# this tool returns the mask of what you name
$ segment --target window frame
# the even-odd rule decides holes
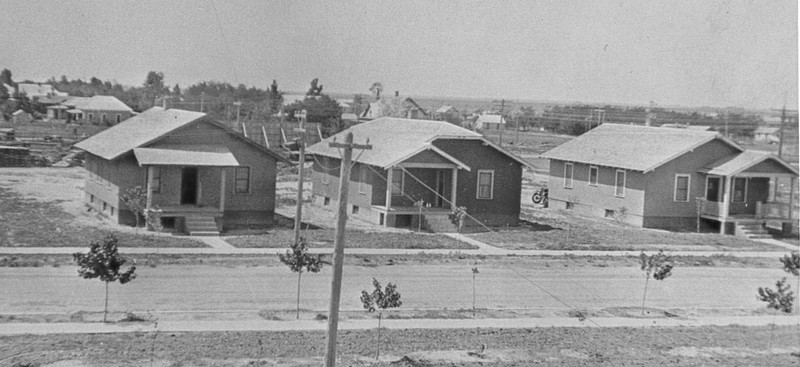
[[[748,189],[749,181],[747,177],[733,177],[731,181],[731,203],[747,203],[747,193]],[[737,188],[736,181],[739,180],[744,180],[744,185],[742,189],[742,196],[741,200],[736,200],[736,186]]]
[[[589,186],[598,186],[599,182],[599,167],[597,166],[590,166],[589,169],[589,173],[588,182]],[[595,171],[594,182],[592,182],[592,171]]]
[[[625,198],[625,191],[627,179],[627,174],[626,170],[622,169],[617,169],[615,173],[615,179],[614,196],[616,197]],[[619,178],[619,173],[622,173],[622,185],[620,185]],[[619,192],[621,188],[621,193]]]
[[[476,191],[476,199],[481,200],[493,200],[494,179],[495,175],[494,170],[478,170],[477,174]],[[481,174],[490,174],[489,191],[489,196],[487,197],[481,196]]]
[[[234,168],[234,194],[240,194],[245,195],[251,193],[251,177],[252,171],[250,166],[238,166]],[[238,182],[245,179],[239,178],[238,172],[246,168],[247,176],[246,180],[247,188],[246,192],[239,190]]]
[[[673,202],[689,202],[691,195],[691,174],[679,173],[675,175],[673,191]],[[685,200],[679,200],[678,195],[677,197],[678,191],[678,182],[680,178],[687,178],[686,185],[686,195]]]
[[[405,175],[405,171],[401,168],[392,168],[392,182],[390,183],[391,187],[391,196],[404,196]],[[396,180],[398,176],[400,177],[399,182],[400,180],[400,185],[399,189],[394,182]],[[397,193],[396,191],[397,188]]]
[[[366,194],[367,192],[367,176],[368,172],[366,166],[362,164],[362,165],[358,166],[360,167],[359,172],[359,183],[358,192],[361,194]]]
[[[574,178],[574,164],[569,162],[565,162],[564,171],[564,188],[571,189],[573,188]],[[567,178],[567,173],[569,167],[569,181]]]

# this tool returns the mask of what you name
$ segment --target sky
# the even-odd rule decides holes
[[[265,88],[276,78],[281,91],[304,91],[316,77],[328,92],[367,93],[372,82],[381,82],[387,91],[414,96],[436,96],[636,104],[761,108],[798,107],[798,5],[796,0],[727,1],[549,0],[469,1],[333,1],[135,0],[26,1],[0,0],[0,68],[10,68],[16,81],[27,79],[43,81],[51,77],[114,80],[125,85],[141,85],[148,71],[163,71],[167,85],[185,85],[212,80]]]

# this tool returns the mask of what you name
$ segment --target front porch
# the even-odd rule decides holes
[[[699,216],[705,219],[720,222],[720,234],[740,234],[748,228],[764,227],[769,222],[780,222],[783,232],[792,232],[796,216],[795,200],[797,181],[797,171],[779,158],[766,153],[746,151],[735,157],[721,162],[717,162],[711,167],[701,171],[705,176],[705,196],[697,199]]]

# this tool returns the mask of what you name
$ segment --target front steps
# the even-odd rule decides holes
[[[220,232],[217,226],[214,216],[208,215],[192,215],[185,217],[185,230],[188,235],[193,236],[219,236]]]
[[[744,237],[751,240],[762,239],[773,239],[773,236],[769,234],[769,233],[763,225],[762,223],[736,223],[736,234]]]

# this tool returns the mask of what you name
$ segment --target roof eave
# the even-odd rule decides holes
[[[738,150],[741,152],[745,151],[740,146],[731,140],[722,136],[718,135],[712,135],[707,138],[700,141],[690,147],[687,148],[644,169],[643,168],[642,172],[647,173],[653,171],[659,167],[667,163],[688,152],[690,152],[707,143],[715,139],[719,139],[725,143]]]

